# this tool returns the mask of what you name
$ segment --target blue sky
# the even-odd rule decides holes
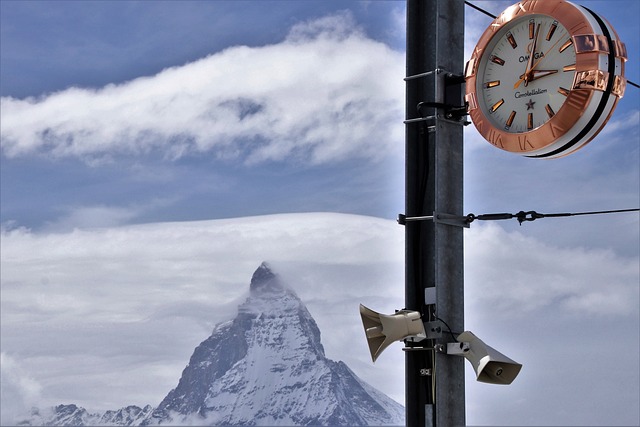
[[[2,219],[20,218],[21,225],[38,228],[57,221],[67,213],[69,206],[100,206],[135,210],[129,219],[141,222],[156,220],[181,220],[239,216],[265,213],[327,210],[362,213],[393,218],[401,204],[394,207],[389,195],[402,180],[389,173],[387,168],[348,158],[316,165],[303,161],[280,161],[244,165],[240,158],[227,161],[216,159],[216,152],[185,156],[175,161],[166,161],[164,152],[154,152],[139,158],[121,157],[98,167],[88,166],[86,158],[68,157],[42,160],[42,156],[21,156],[3,164],[3,182],[16,184],[3,186]],[[54,8],[47,3],[3,2],[2,55],[2,95],[20,98],[41,96],[73,87],[98,89],[109,84],[123,84],[140,76],[151,76],[168,67],[179,66],[236,45],[255,47],[282,42],[294,24],[345,9],[340,2],[249,2],[236,5],[232,2],[197,2],[186,4],[175,2],[89,3],[61,2]],[[349,3],[353,23],[371,36],[396,48],[403,44],[403,36],[394,21],[403,8],[397,3]],[[44,193],[55,194],[54,202],[22,190],[21,185],[42,188]],[[83,181],[83,189],[66,183]],[[302,76],[313,87],[313,75]],[[372,189],[371,182],[384,183]],[[251,67],[251,60],[239,66]],[[225,84],[223,78],[215,84]]]
[[[99,350],[88,351],[91,331],[108,329],[117,343],[119,321],[142,308],[121,302],[118,295],[126,286],[90,276],[86,266],[113,261],[145,291],[160,289],[161,273],[140,277],[134,263],[121,260],[99,239],[108,235],[135,248],[135,241],[172,245],[159,237],[164,227],[170,231],[199,220],[236,219],[241,224],[256,222],[258,248],[270,236],[280,236],[271,253],[238,256],[238,266],[215,249],[205,253],[214,265],[192,273],[213,276],[215,295],[223,295],[229,283],[244,284],[263,259],[275,259],[295,282],[295,275],[339,282],[350,249],[362,249],[358,242],[343,241],[344,252],[337,251],[330,239],[319,238],[305,259],[293,259],[291,236],[310,241],[308,217],[286,217],[293,225],[289,234],[254,216],[277,214],[324,212],[360,215],[386,221],[371,241],[396,252],[380,257],[381,249],[348,267],[383,289],[382,279],[401,281],[401,228],[392,222],[404,208],[404,1],[214,1],[210,2],[0,1],[0,6],[0,77],[2,148],[0,160],[0,217],[3,232],[2,317],[2,352],[25,384],[37,384],[39,399],[50,404],[61,403],[60,384],[107,403],[111,399],[82,383],[82,374],[56,375],[70,356],[52,343],[36,351],[28,342],[43,338],[32,326],[44,320],[73,329],[91,312],[74,306],[65,317],[56,317],[70,295],[77,295],[88,308],[111,304],[120,315],[112,320],[96,313],[95,325],[65,347],[80,361],[84,351],[102,361]],[[500,350],[503,342],[522,359],[523,339],[530,338],[535,348],[557,348],[559,353],[536,352],[531,373],[545,371],[539,360],[551,360],[567,369],[565,386],[544,398],[535,393],[539,378],[510,390],[522,401],[494,415],[486,406],[508,398],[508,393],[467,384],[468,421],[478,424],[539,424],[638,423],[638,406],[624,404],[638,397],[638,315],[639,219],[636,213],[571,218],[545,219],[519,226],[516,221],[473,225],[466,245],[467,327]],[[545,213],[634,208],[640,207],[640,90],[629,86],[605,130],[583,149],[566,158],[545,162],[498,151],[483,141],[472,125],[465,128],[465,212],[475,214],[532,210]],[[353,292],[319,287],[320,296],[298,289],[319,321],[330,357],[345,359],[360,376],[402,401],[402,383],[392,382],[401,352],[370,367],[365,348],[359,360],[324,331],[334,324],[321,314],[330,304],[365,302],[379,310],[400,308],[402,289],[389,301],[372,297],[366,287],[354,285]],[[626,76],[640,83],[640,3],[634,0],[588,1],[583,4],[609,20],[627,46]],[[607,399],[605,410],[578,369],[600,363],[600,348],[626,344],[633,350],[615,363],[630,369],[614,378],[598,377]],[[163,363],[175,370],[157,380],[157,389],[171,388],[194,345],[206,337],[209,325],[224,318],[199,312],[191,342],[181,341],[184,350]],[[491,19],[466,7],[466,57]],[[365,236],[365,229],[352,223],[353,217],[316,217],[328,229],[342,230],[347,222]],[[168,248],[157,255],[186,268],[195,252],[177,253]],[[207,296],[205,306],[229,315],[241,294],[222,299],[231,309]],[[394,265],[388,275],[363,271],[386,258]],[[511,4],[502,0],[477,2],[495,15]],[[106,383],[114,380],[106,374],[115,365],[107,361],[92,374]],[[541,408],[562,401],[569,413],[540,413]],[[590,355],[571,371],[572,347]],[[204,240],[190,235],[179,247],[204,248]],[[80,278],[100,284],[100,298],[85,290]],[[160,298],[143,292],[150,307],[167,311]],[[164,341],[157,330],[138,327],[141,335]],[[157,360],[131,357],[130,369]],[[66,249],[65,242],[87,249],[86,255]],[[227,231],[233,227],[225,222],[211,227]],[[176,308],[190,299],[179,292]],[[142,251],[134,251],[142,264],[147,258]],[[49,295],[55,310],[41,300]],[[531,325],[554,332],[543,335]],[[300,265],[315,269],[304,275]],[[225,242],[233,233],[220,233]],[[496,309],[493,317],[484,304]],[[328,234],[320,225],[314,232]]]
[[[132,156],[120,149],[120,153],[87,150],[82,153],[58,153],[42,146],[26,155],[7,155],[6,143],[2,151],[2,221],[15,221],[34,230],[68,224],[67,218],[84,209],[100,208],[104,216],[94,215],[90,225],[235,217],[276,212],[339,211],[393,218],[403,210],[402,141],[386,141],[387,147],[379,149],[377,141],[362,144],[377,153],[338,153],[321,162],[289,151],[286,156],[249,163],[246,152],[230,156],[212,148],[201,152],[187,151],[178,157],[167,149],[171,142]],[[285,40],[293,25],[348,9],[350,22],[345,25],[359,28],[371,42],[382,43],[399,54],[396,60],[403,61],[403,2],[2,2],[2,97],[33,100],[73,88],[92,92],[119,85],[125,87],[139,77],[152,77],[171,67],[179,67],[237,45],[258,49],[263,45],[277,46]],[[625,149],[603,151],[597,163],[582,156],[561,163],[540,164],[485,150],[476,151],[476,139],[469,143],[468,158],[488,152],[492,158],[479,160],[480,164],[493,160],[523,172],[508,180],[516,184],[525,176],[549,175],[560,186],[556,194],[532,194],[536,204],[525,206],[518,203],[533,203],[531,192],[538,192],[528,177],[519,195],[515,184],[505,195],[516,194],[520,200],[506,200],[503,204],[490,179],[503,180],[497,173],[492,177],[482,176],[482,169],[467,161],[466,205],[476,213],[495,210],[598,209],[620,207],[616,200],[603,199],[588,204],[552,203],[575,191],[577,182],[566,183],[565,170],[579,170],[599,179],[608,160],[616,165],[620,159],[614,156]],[[605,3],[587,2],[596,12],[601,4],[611,22],[624,22],[617,27],[632,54],[637,51],[638,26],[629,19],[639,7],[633,2],[614,1],[612,4],[625,7],[605,7]],[[631,88],[621,102],[613,120],[626,120],[626,115],[637,113],[636,88]],[[479,12],[467,11],[477,32],[487,24]],[[392,110],[382,119],[389,121],[389,132],[398,135],[404,130],[395,122]],[[632,60],[627,63],[627,74],[631,80],[638,81],[638,65]],[[302,85],[315,86],[313,75],[296,75]],[[496,14],[506,3],[481,2]],[[246,149],[246,136],[239,132],[231,137]],[[179,137],[186,129],[176,129],[164,137],[167,139]],[[386,64],[389,72],[400,72],[403,64]],[[224,85],[228,76],[212,80],[212,85]],[[237,67],[246,70],[253,65],[249,58]],[[318,103],[302,95],[295,102]],[[389,82],[386,86],[403,88],[398,82]],[[373,129],[363,139],[378,136]],[[634,150],[633,138],[626,142]],[[633,163],[634,156],[623,156]],[[120,111],[128,114],[124,105]]]

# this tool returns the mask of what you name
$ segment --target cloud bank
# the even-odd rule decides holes
[[[371,363],[357,308],[360,302],[383,313],[404,307],[404,229],[393,221],[352,215],[307,213],[181,223],[165,223],[83,230],[57,234],[37,234],[24,229],[2,231],[2,307],[1,337],[3,350],[21,362],[23,374],[42,385],[39,404],[77,403],[91,410],[112,409],[131,404],[157,404],[176,383],[195,346],[208,336],[215,324],[235,316],[237,305],[246,297],[251,274],[263,260],[268,260],[304,301],[319,325],[327,357],[344,361],[367,382],[403,403],[404,355],[398,343],[385,352],[375,364]],[[531,424],[578,423],[586,405],[602,405],[602,419],[593,422],[626,424],[634,419],[638,393],[638,352],[605,350],[638,347],[638,259],[621,257],[609,251],[554,247],[518,232],[506,232],[497,225],[474,224],[466,233],[465,274],[466,328],[525,366],[520,377],[508,388],[475,383],[473,373],[467,373],[468,423],[492,425],[526,420]],[[597,383],[600,390],[620,390],[603,397],[599,392],[590,400],[575,391]],[[616,368],[595,369],[606,355]],[[539,412],[542,407],[558,408],[547,417]],[[3,408],[13,402],[3,394]],[[546,382],[562,377],[551,389]]]
[[[491,306],[496,310],[490,314],[510,319],[529,316],[549,310],[556,310],[570,316],[594,316],[603,317],[632,315],[638,311],[639,286],[633,286],[633,279],[638,276],[638,258],[618,257],[612,250],[576,248],[558,248],[519,233],[506,233],[501,227],[492,224],[469,232],[466,256],[473,274],[469,281],[468,293],[473,311],[480,312],[482,306]],[[500,260],[502,267],[496,269],[496,260]]]
[[[265,259],[288,278],[318,321],[328,357],[342,360],[344,331],[360,335],[356,296],[388,302],[384,295],[395,286],[401,298],[402,229],[390,220],[335,214],[298,214],[187,223],[170,223],[90,230],[81,230],[60,234],[35,234],[23,229],[5,231],[2,236],[2,348],[20,355],[26,368],[36,379],[42,379],[44,401],[50,405],[66,402],[75,402],[91,409],[108,409],[130,404],[157,404],[176,383],[195,346],[209,335],[214,325],[235,316],[237,305],[247,296],[252,273]],[[333,318],[350,325],[334,335],[331,330],[335,324]],[[354,345],[361,347],[360,359],[366,361],[366,342],[359,340]]]
[[[127,155],[139,155],[156,152],[169,159],[205,153],[220,158],[240,159],[247,162],[279,161],[291,157],[298,161],[319,164],[351,157],[376,159],[402,148],[402,136],[404,55],[366,37],[347,12],[295,25],[281,43],[259,47],[235,46],[191,63],[167,69],[153,76],[139,78],[123,84],[94,89],[74,87],[38,98],[17,99],[6,97],[1,99],[1,151],[8,157],[26,156],[36,153],[59,157],[76,157],[92,162]]]

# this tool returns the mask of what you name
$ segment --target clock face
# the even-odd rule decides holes
[[[565,0],[523,0],[502,12],[483,33],[465,68],[466,90],[465,100],[468,107],[468,113],[480,134],[493,145],[504,150],[537,158],[554,158],[570,154],[585,145],[598,134],[610,117],[625,89],[624,66],[626,59],[626,49],[609,23],[594,12]]]
[[[529,132],[548,122],[563,106],[573,85],[576,63],[576,52],[571,38],[567,30],[556,20],[551,17],[537,14],[524,17],[503,28],[494,36],[478,66],[476,90],[480,107],[493,125],[510,133],[518,133]]]

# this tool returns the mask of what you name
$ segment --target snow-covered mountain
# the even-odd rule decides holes
[[[110,410],[103,413],[90,413],[85,409],[73,404],[61,405],[42,411],[36,409],[32,410],[31,418],[17,424],[21,426],[34,425],[59,426],[138,426],[148,419],[153,412],[154,408],[148,405],[143,408],[136,406],[127,406],[116,411]]]
[[[90,414],[74,405],[59,405],[51,418],[40,416],[32,418],[30,425],[174,425],[178,424],[197,425],[399,425],[404,424],[404,411],[402,406],[362,381],[342,362],[336,362],[326,358],[317,325],[305,306],[292,290],[285,286],[267,264],[263,263],[255,272],[251,280],[249,297],[239,307],[237,316],[233,320],[217,325],[212,334],[196,348],[176,387],[168,393],[156,409],[129,407],[103,414]]]

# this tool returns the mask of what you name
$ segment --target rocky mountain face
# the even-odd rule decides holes
[[[333,361],[325,357],[318,327],[303,303],[294,292],[286,287],[264,262],[254,273],[250,285],[250,295],[239,308],[237,316],[233,320],[217,325],[212,334],[196,348],[176,387],[168,393],[156,409],[129,407],[103,414],[87,414],[85,410],[74,405],[56,407],[55,418],[44,424],[53,425],[273,425],[404,425],[404,411],[402,406],[362,381],[343,363]]]

